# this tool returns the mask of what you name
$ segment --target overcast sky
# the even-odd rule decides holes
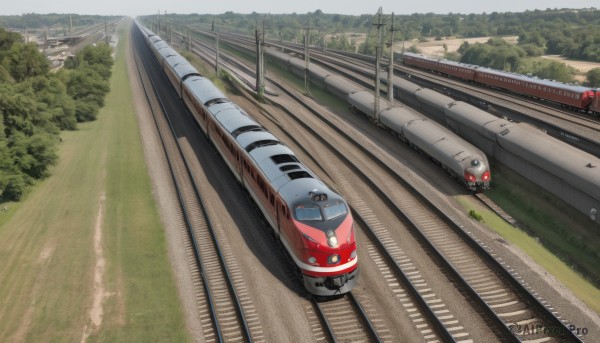
[[[381,5],[385,14],[393,12],[397,14],[427,13],[431,12],[445,14],[450,12],[457,13],[464,13],[521,12],[527,10],[555,8],[584,8],[595,7],[600,8],[600,2],[596,0],[502,0],[490,1],[480,0],[476,1],[458,0],[383,0],[375,1],[353,0],[276,0],[144,0],[60,0],[56,1],[42,0],[4,0],[0,10],[1,15],[17,15],[25,13],[67,13],[135,16],[167,11],[169,13],[201,13],[218,14],[230,11],[238,13],[302,13],[313,12],[318,9],[326,13],[334,13],[355,15],[362,14],[374,14]]]

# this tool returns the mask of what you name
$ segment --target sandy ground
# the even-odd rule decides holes
[[[110,294],[105,291],[104,282],[104,276],[106,261],[103,254],[102,243],[102,228],[103,226],[105,195],[101,194],[99,201],[99,207],[95,225],[93,238],[94,244],[94,251],[96,258],[96,262],[94,274],[93,293],[93,305],[89,312],[90,322],[85,325],[81,341],[82,343],[86,342],[90,334],[98,330],[102,323],[104,314],[103,309],[103,305],[105,298]]]
[[[415,44],[419,50],[425,55],[442,57],[444,54],[444,50],[443,45],[446,44],[449,52],[455,52],[466,40],[469,44],[482,43],[486,42],[492,37],[477,37],[479,38],[455,39],[432,40],[420,43],[416,40],[401,42],[394,45],[401,50],[403,43],[406,49],[407,48]],[[512,44],[516,44],[519,36],[507,36],[501,38]]]
[[[436,40],[420,43],[416,41],[406,41],[395,44],[396,49],[401,50],[403,42],[406,48],[416,44],[418,49],[425,55],[442,57],[444,53],[443,44],[446,44],[449,52],[457,51],[460,46],[464,41],[468,41],[470,44],[479,43],[485,43],[491,37],[479,37],[481,38],[459,39],[448,39],[437,41]],[[577,80],[582,81],[586,80],[585,74],[590,70],[594,68],[600,68],[600,63],[585,61],[570,60],[559,55],[547,55],[542,57],[547,59],[559,61],[573,67],[578,70]],[[508,36],[502,38],[512,44],[517,44],[518,40],[518,36]]]

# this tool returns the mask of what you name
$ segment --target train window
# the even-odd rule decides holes
[[[265,131],[265,129],[258,125],[252,124],[254,125],[249,125],[241,127],[235,130],[231,133],[234,138],[241,134],[245,132],[254,131]]]
[[[326,220],[330,220],[338,217],[347,214],[347,209],[344,203],[343,202],[339,202],[335,204],[328,206],[324,206],[323,210],[325,217]]]
[[[297,207],[295,212],[295,216],[297,220],[306,221],[318,221],[322,220],[322,216],[319,207],[305,207],[301,205]]]
[[[287,154],[282,154],[280,155],[275,155],[270,157],[275,164],[279,164],[291,162],[299,162],[295,156]]]
[[[276,140],[260,140],[262,141],[257,141],[248,145],[245,150],[248,152],[252,151],[254,149],[259,147],[271,145],[275,145],[280,144],[280,142]]]
[[[280,167],[279,169],[283,172],[296,169],[300,169],[302,168],[298,165],[294,164],[292,165],[285,165]]]
[[[210,105],[217,104],[226,103],[230,102],[230,100],[226,98],[215,98],[217,99],[213,99],[206,102],[205,103],[204,105],[207,107],[212,106]]]
[[[312,178],[312,176],[308,173],[305,171],[294,171],[296,172],[291,172],[287,174],[290,180],[293,180],[303,178]]]
[[[276,205],[275,204],[275,199],[273,194],[271,193],[269,193],[269,199],[270,201],[272,206]]]
[[[597,215],[597,209],[595,208],[591,208],[590,213],[590,219],[594,221],[596,221]]]

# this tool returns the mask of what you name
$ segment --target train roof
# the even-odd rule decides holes
[[[443,111],[445,107],[451,103],[455,101],[455,100],[451,98],[436,91],[426,88],[422,88],[414,92],[415,97],[420,101],[429,105],[434,106],[437,110]]]
[[[171,55],[165,58],[167,65],[178,75],[179,79],[183,80],[190,75],[199,75],[198,71],[187,61],[187,59],[175,52],[175,55]]]
[[[404,91],[412,94],[413,93],[423,87],[412,82],[397,76],[393,76],[393,81],[394,85],[395,85]]]
[[[484,67],[480,67],[478,70],[479,73],[486,73],[494,75],[502,76],[530,83],[567,90],[574,92],[582,93],[590,90],[589,88],[572,84],[568,84],[550,80],[540,79],[533,77],[523,75],[519,74],[502,71]]]
[[[211,81],[206,78],[199,76],[192,76],[183,81],[186,85],[194,95],[202,104],[207,105],[207,103],[213,100],[224,99],[228,99],[219,89],[215,87]]]
[[[460,162],[472,156],[476,156],[481,160],[487,161],[487,159],[483,153],[477,148],[463,139],[434,122],[425,118],[424,120],[414,120],[407,124],[413,134],[419,137],[420,140],[431,146],[435,146],[445,156],[449,156],[456,161]]]
[[[155,35],[152,35],[148,34],[149,40],[151,44],[153,44],[159,41],[161,41],[163,40],[159,37]]]
[[[408,107],[402,106],[398,106],[394,107],[385,109],[380,112],[380,120],[384,125],[398,133],[402,132],[404,126],[411,121],[416,120],[421,120],[425,119],[424,117]]]
[[[166,47],[158,50],[159,54],[165,58],[174,57],[179,57],[183,58],[179,53],[172,48],[170,47]]]
[[[438,62],[442,64],[455,66],[475,70],[479,68],[480,68],[480,66],[471,64],[463,63],[446,59],[440,59]]]
[[[403,54],[404,55],[419,58],[428,60],[433,61],[438,61],[441,59],[439,58],[435,58],[427,56],[422,54],[409,52],[410,51],[404,51]]]
[[[580,150],[556,139],[527,124],[520,123],[502,132],[498,137],[498,142],[503,148],[528,161],[540,166],[545,170],[577,188],[581,191],[596,199],[600,198],[600,159],[590,154]]]
[[[446,116],[465,125],[468,125],[472,129],[478,131],[483,134],[482,129],[486,124],[494,121],[500,118],[491,114],[476,107],[461,101],[455,101],[447,106],[444,111]]]
[[[170,48],[168,44],[162,40],[159,40],[153,43],[154,49],[158,51],[159,50],[163,48]]]
[[[331,87],[337,90],[343,94],[348,94],[358,90],[361,90],[362,88],[358,86],[353,82],[351,82],[347,79],[338,75],[334,74],[330,74],[323,77],[323,82],[329,87]]]
[[[269,132],[264,130],[259,125],[255,123],[255,125],[251,125],[247,126],[248,130],[254,130],[241,133],[235,137],[239,144],[247,151],[258,142],[265,142],[269,141],[274,142],[280,142],[277,138]]]
[[[231,134],[240,128],[248,126],[254,126],[258,124],[240,109],[235,105],[229,108],[224,109],[215,114],[215,117],[227,131]]]

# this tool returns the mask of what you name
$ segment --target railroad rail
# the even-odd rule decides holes
[[[187,160],[179,142],[175,139],[176,135],[163,102],[160,97],[155,83],[149,76],[149,69],[148,64],[154,62],[153,57],[143,59],[140,50],[146,47],[144,43],[134,38],[137,45],[136,64],[139,76],[142,81],[146,98],[152,106],[152,112],[154,119],[167,160],[171,176],[176,189],[190,241],[198,268],[202,286],[206,295],[206,302],[209,309],[211,322],[209,326],[203,326],[204,337],[218,342],[229,341],[240,341],[252,342],[251,329],[245,317],[240,298],[236,291],[232,278],[224,258],[198,186],[193,177]],[[146,52],[145,57],[152,54]],[[162,118],[159,113],[165,114]]]

